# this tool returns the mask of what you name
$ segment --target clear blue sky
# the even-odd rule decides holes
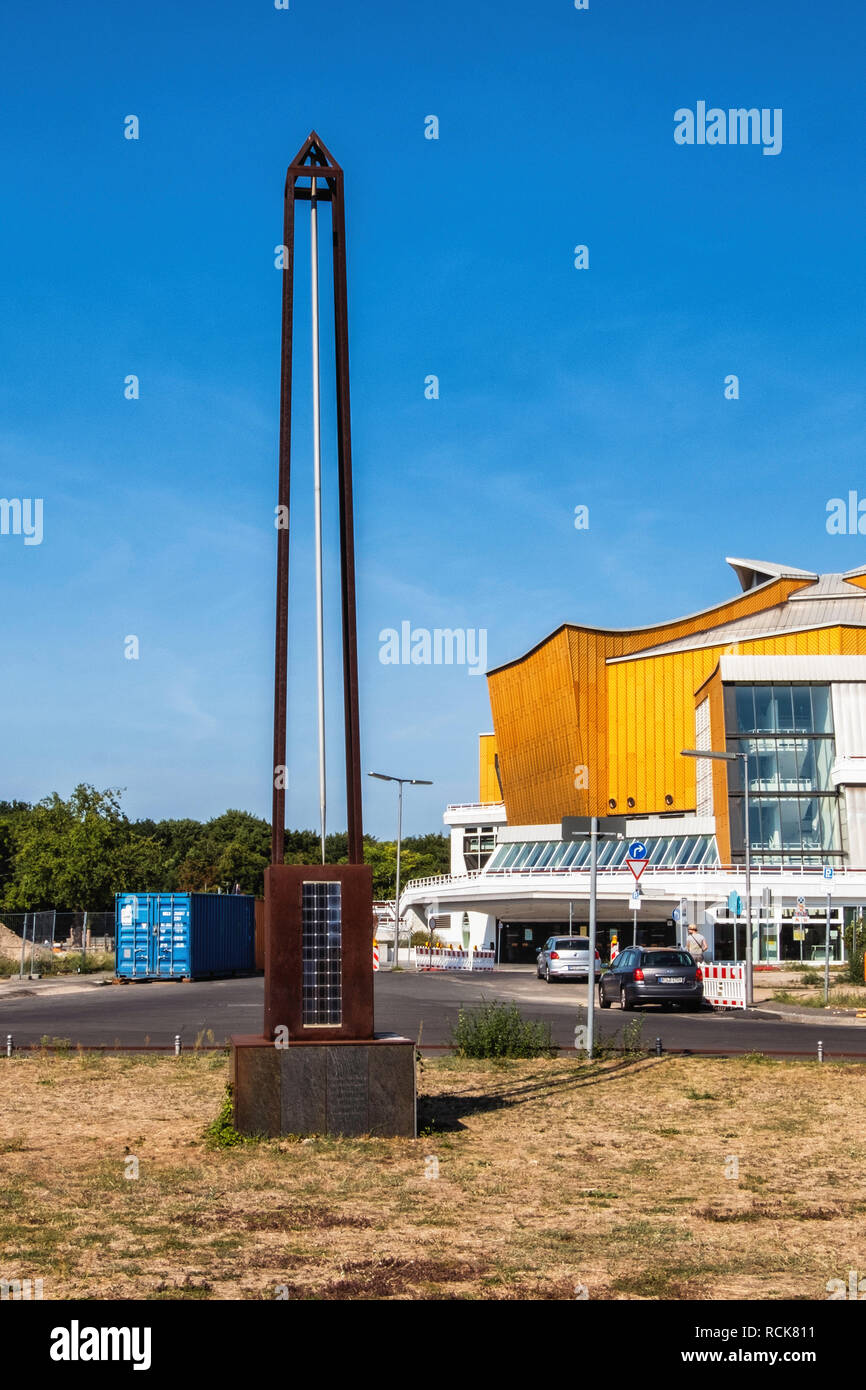
[[[269,815],[280,277],[272,253],[281,236],[284,167],[314,126],[346,170],[364,767],[435,780],[406,794],[406,831],[439,829],[444,803],[477,797],[476,733],[491,726],[485,681],[455,667],[381,665],[378,632],[394,626],[486,628],[489,666],[514,658],[564,620],[624,627],[690,612],[735,592],[725,553],[835,571],[866,562],[866,540],[826,534],[826,500],[866,486],[864,443],[864,15],[848,2],[592,0],[584,13],[567,0],[441,0],[433,7],[389,0],[293,0],[287,13],[266,0],[23,5],[4,6],[0,496],[44,498],[43,544],[0,535],[0,796],[33,800],[81,781],[125,787],[129,815],[210,817],[230,805]],[[288,824],[316,824],[309,421],[298,416]],[[783,108],[783,151],[674,144],[674,111],[697,104]],[[344,826],[335,623],[331,622],[331,828]],[[366,828],[393,835],[394,791],[366,785]],[[308,407],[307,331],[297,340],[299,409]],[[329,603],[338,609],[334,517],[328,523]],[[126,374],[140,376],[141,400],[123,399]],[[590,246],[590,269],[573,268],[575,244]],[[740,400],[723,398],[726,374],[740,376]],[[140,140],[122,138],[127,114],[140,117]],[[590,530],[573,528],[576,505],[590,506]],[[439,375],[440,400],[424,400],[424,378]],[[140,660],[123,659],[126,635],[139,636]],[[440,140],[424,139],[424,117],[439,117]],[[300,226],[301,314],[307,275]]]

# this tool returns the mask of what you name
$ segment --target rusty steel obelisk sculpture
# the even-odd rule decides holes
[[[330,203],[332,215],[333,269],[342,619],[346,781],[347,795],[348,853],[349,864],[363,863],[363,847],[355,587],[348,335],[347,274],[343,173],[315,132],[311,132],[287,170],[284,198],[282,321],[278,502],[282,518],[289,519],[290,508],[295,209],[297,200]],[[285,780],[275,773],[286,761],[289,562],[289,529],[287,523],[278,532],[277,595],[275,660],[274,769],[271,863],[283,863],[285,814]]]
[[[363,862],[363,846],[349,381],[347,274],[343,171],[313,131],[288,167],[284,193],[281,378],[277,512],[277,569],[271,866],[265,872],[265,993],[263,1035],[232,1039],[235,1124],[244,1133],[415,1134],[414,1046],[409,1039],[373,1034],[372,873]],[[284,864],[287,706],[294,303],[295,222],[297,202],[310,204],[311,286],[319,784],[321,864]],[[324,502],[319,395],[318,213],[320,205],[331,207],[344,724],[348,842],[348,864],[325,864],[326,796],[322,516]]]

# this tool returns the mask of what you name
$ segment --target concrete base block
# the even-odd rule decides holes
[[[324,1134],[345,1136],[416,1137],[415,1043],[405,1038],[387,1034],[360,1041],[293,1041],[283,1048],[260,1036],[232,1037],[232,1076],[235,1126],[240,1133],[271,1136]]]

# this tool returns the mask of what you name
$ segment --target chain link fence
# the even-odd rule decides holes
[[[65,955],[76,953],[96,956],[113,953],[115,948],[115,916],[113,911],[56,911],[52,909],[25,913],[0,911],[0,962],[17,961],[20,970],[46,967],[50,961],[60,965]]]

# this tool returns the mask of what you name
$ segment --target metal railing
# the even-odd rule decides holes
[[[475,803],[452,803],[447,805],[446,811],[459,810],[483,810],[493,808],[500,808],[504,806],[504,802],[500,801],[495,802]]]
[[[446,875],[413,879],[408,882],[405,891],[409,893],[416,888],[433,888],[476,881],[482,879],[491,881],[515,878],[571,878],[589,881],[591,871],[589,867],[545,867],[503,868],[468,871],[464,874]],[[745,879],[745,866],[720,864],[687,866],[682,867],[647,864],[641,875],[641,882],[648,877],[686,875],[697,878],[728,879]],[[770,876],[823,880],[823,866],[771,865],[753,865],[751,871],[753,879]],[[619,879],[626,883],[633,881],[631,871],[622,867],[610,867],[598,866],[598,878]],[[858,869],[847,866],[834,867],[834,879],[853,877],[866,877],[866,868]]]

